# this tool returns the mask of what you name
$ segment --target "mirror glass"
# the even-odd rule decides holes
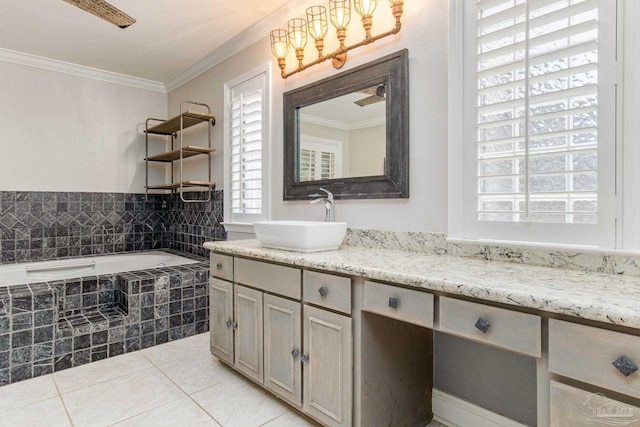
[[[409,198],[409,105],[408,82],[408,53],[406,49],[313,83],[284,93],[284,200],[305,200],[320,187],[332,192],[336,199]]]
[[[375,85],[341,96],[300,108],[298,118],[300,126],[298,155],[299,159],[298,181],[314,181],[329,179],[383,175],[386,152],[386,84]]]

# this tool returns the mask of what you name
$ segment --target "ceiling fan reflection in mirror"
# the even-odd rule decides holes
[[[110,4],[103,0],[62,0],[68,3],[94,15],[123,29],[135,23],[136,20]]]

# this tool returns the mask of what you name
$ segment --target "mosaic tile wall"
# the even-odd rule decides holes
[[[36,192],[0,191],[0,264],[54,259],[61,258],[153,249],[167,248],[200,255],[206,254],[201,246],[204,241],[225,239],[226,235],[222,226],[222,192],[216,191],[209,203],[186,203],[179,201],[179,195],[149,195],[148,200],[144,194],[119,193]]]
[[[201,262],[190,265],[63,281],[6,287],[0,288],[0,386],[148,347],[208,331],[208,263]],[[80,309],[75,301],[82,301]]]

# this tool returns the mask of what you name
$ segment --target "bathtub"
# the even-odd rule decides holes
[[[94,276],[146,269],[166,267],[196,263],[201,262],[177,255],[160,251],[150,251],[132,253],[68,259],[62,260],[14,264],[0,265],[0,287],[15,284],[25,284],[43,282],[88,276]]]

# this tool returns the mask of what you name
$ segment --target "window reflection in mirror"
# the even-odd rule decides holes
[[[300,108],[298,114],[300,126],[299,162],[298,181],[312,181],[328,179],[383,175],[386,149],[386,89],[384,84],[378,84],[338,97]]]

